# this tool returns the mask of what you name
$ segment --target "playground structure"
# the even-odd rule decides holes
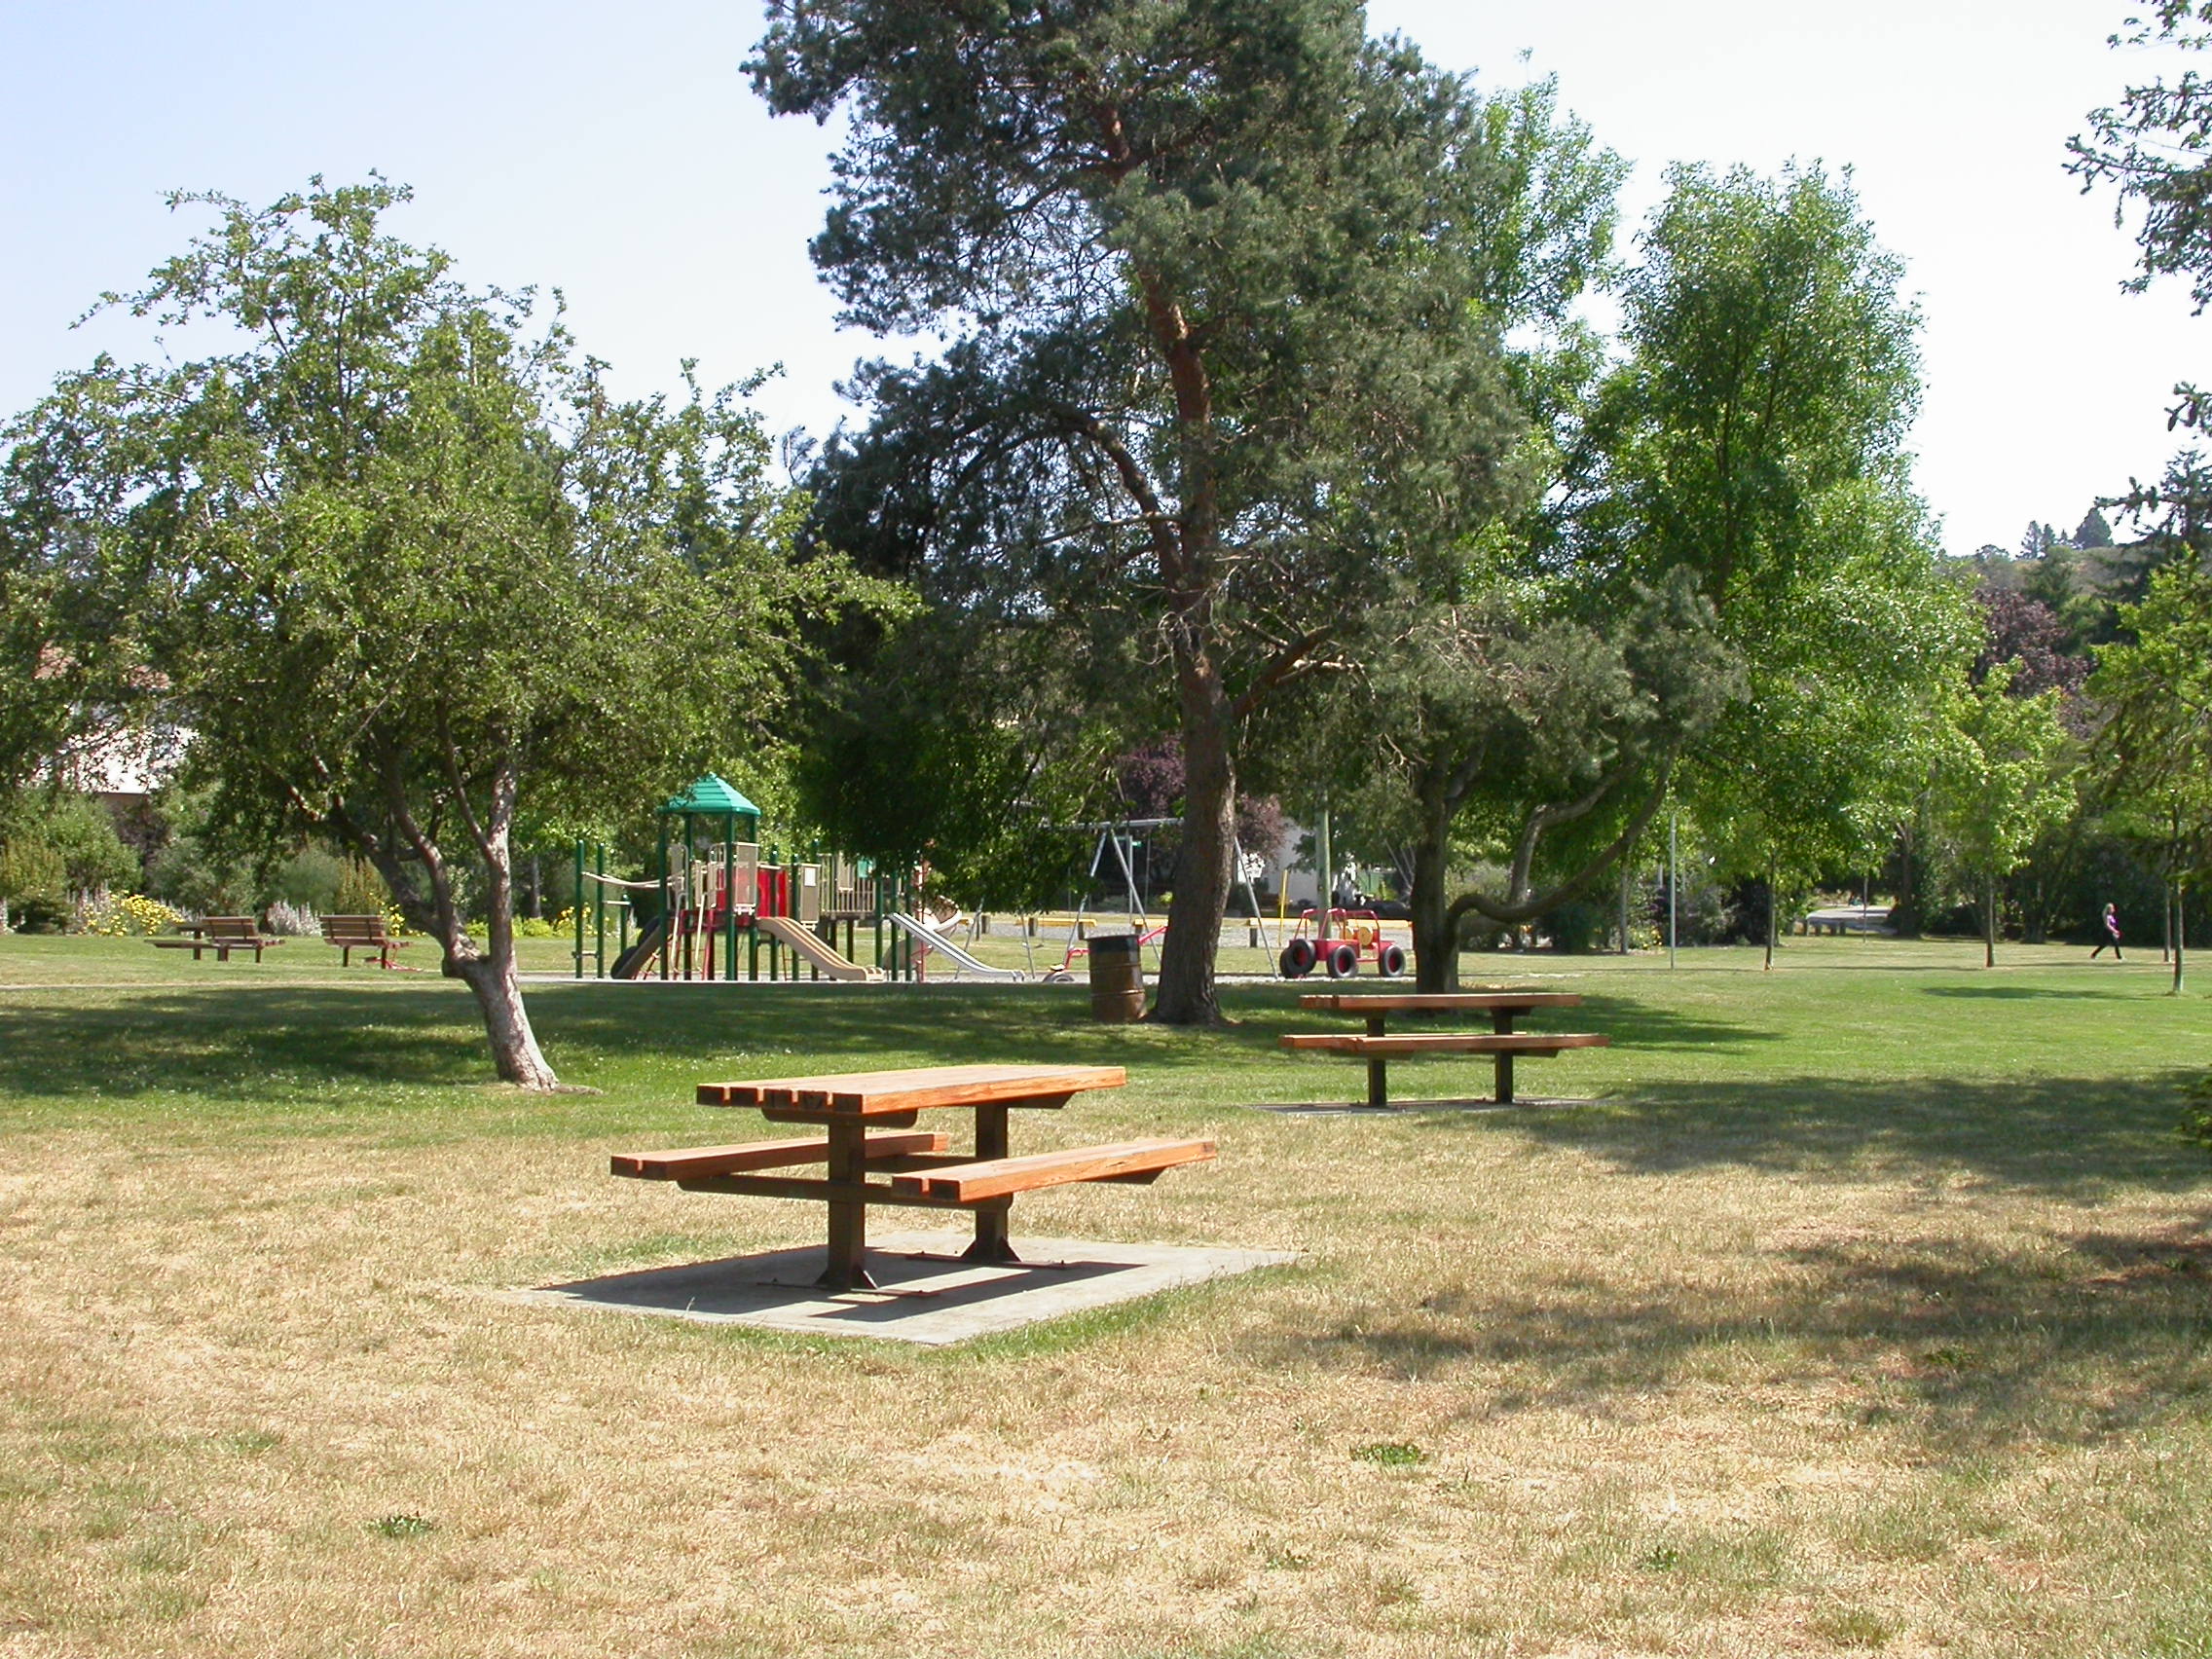
[[[1097,923],[1125,925],[1139,954],[1166,932],[1148,918],[1135,872],[1135,831],[1167,827],[1178,820],[1128,820],[1067,827],[1096,836],[1084,896],[1075,907],[1059,962],[1035,962],[1036,917],[1021,930],[1027,969],[995,966],[973,953],[982,918],[972,919],[966,940],[954,938],[942,903],[934,911],[923,903],[924,874],[842,855],[785,859],[759,839],[760,810],[729,783],[711,772],[655,809],[657,845],[652,873],[639,880],[608,873],[608,847],[582,839],[575,846],[573,977],[699,982],[745,980],[920,981],[930,977],[933,957],[956,977],[1004,981],[1072,982]],[[1319,967],[1332,977],[1349,977],[1366,957],[1386,977],[1404,972],[1405,954],[1371,911],[1331,909],[1313,937],[1303,919],[1285,935],[1277,960],[1284,977],[1297,978]],[[1240,847],[1234,881],[1250,911],[1251,943],[1260,947],[1268,928]],[[1126,916],[1091,912],[1089,892],[1101,880],[1124,891]]]
[[[910,917],[916,885],[911,873],[876,870],[867,861],[844,857],[785,862],[758,841],[759,809],[719,776],[710,773],[659,807],[655,873],[645,880],[626,880],[608,874],[606,845],[578,840],[575,853],[574,977],[697,981],[821,978],[856,981],[920,977],[928,951],[942,951],[960,967],[1006,978],[1010,971],[988,969]],[[872,964],[860,961],[865,928],[872,933]]]
[[[1166,935],[1165,923],[1151,928],[1135,872],[1135,850],[1140,843],[1132,832],[1180,826],[1180,818],[1149,818],[1073,825],[1069,829],[1097,834],[1085,886],[1074,907],[1061,962],[1042,976],[1046,982],[1065,983],[1074,981],[1076,962],[1089,953],[1088,931],[1094,919],[1089,910],[1089,892],[1104,872],[1110,880],[1118,872],[1126,902],[1125,927],[1136,939],[1140,974],[1143,948],[1157,944]],[[1255,947],[1262,942],[1267,922],[1252,885],[1253,871],[1240,843],[1233,844],[1233,892],[1240,892],[1249,909],[1250,938]]]
[[[606,845],[579,839],[575,849],[574,977],[677,981],[812,979],[866,981],[925,979],[932,955],[950,963],[953,974],[997,980],[1025,980],[1027,972],[985,964],[928,918],[918,872],[881,868],[870,861],[841,855],[786,862],[758,840],[760,810],[727,782],[711,772],[655,810],[658,830],[654,874],[636,881],[609,875]]]

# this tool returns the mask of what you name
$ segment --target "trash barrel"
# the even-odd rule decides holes
[[[1140,1020],[1145,1011],[1145,995],[1139,961],[1136,935],[1094,936],[1088,942],[1089,986],[1093,1017],[1097,1022],[1118,1023]]]

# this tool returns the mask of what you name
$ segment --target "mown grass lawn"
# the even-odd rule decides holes
[[[1276,1116],[1247,1105],[1353,1097],[1356,1066],[1279,1053],[1274,1037],[1311,1024],[1283,986],[1232,990],[1233,1028],[1202,1034],[1091,1026],[1083,988],[534,985],[533,1013],[563,1075],[601,1092],[532,1101],[491,1086],[466,993],[426,974],[340,973],[318,943],[218,967],[128,941],[0,940],[0,1654],[1089,1654],[1098,1659],[1356,1654],[2212,1654],[2212,1158],[2173,1136],[2179,1080],[2212,1063],[2212,1003],[2167,996],[2157,964],[2015,947],[1987,974],[1970,945],[1795,940],[1772,975],[1749,952],[1470,964],[1586,995],[1559,1024],[1609,1032],[1616,1046],[1523,1066],[1524,1090],[1596,1096],[1577,1110],[1395,1118]],[[1022,1198],[1015,1231],[1293,1247],[1300,1266],[944,1353],[511,1305],[489,1293],[611,1268],[706,1259],[817,1236],[800,1206],[685,1195],[607,1177],[606,1151],[753,1133],[687,1102],[701,1078],[976,1058],[1125,1062],[1132,1087],[1022,1124],[1025,1147],[1158,1131],[1216,1134],[1221,1161],[1146,1187],[1064,1191]],[[1401,1092],[1480,1093],[1487,1065],[1398,1066]]]

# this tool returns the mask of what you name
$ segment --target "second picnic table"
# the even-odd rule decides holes
[[[1455,1053],[1488,1053],[1494,1057],[1495,1103],[1514,1104],[1514,1062],[1517,1056],[1549,1057],[1567,1050],[1608,1046],[1609,1040],[1600,1033],[1515,1032],[1516,1018],[1538,1009],[1577,1007],[1583,999],[1574,993],[1514,989],[1470,992],[1360,994],[1329,993],[1301,996],[1300,1008],[1364,1015],[1366,1033],[1288,1034],[1279,1040],[1285,1050],[1338,1052],[1365,1058],[1368,1070],[1368,1105],[1381,1109],[1389,1105],[1386,1065],[1389,1058]],[[1390,1034],[1386,1027],[1391,1014],[1488,1013],[1493,1027],[1490,1032],[1422,1032]]]
[[[769,1122],[819,1124],[824,1135],[612,1156],[612,1174],[670,1181],[686,1191],[815,1199],[828,1207],[827,1264],[819,1284],[833,1293],[873,1287],[865,1261],[867,1205],[969,1209],[975,1216],[975,1240],[962,1259],[986,1264],[1019,1263],[1008,1239],[1008,1213],[1015,1193],[1084,1181],[1150,1182],[1170,1167],[1213,1159],[1213,1141],[1151,1139],[1010,1157],[1009,1114],[1019,1109],[1058,1109],[1080,1091],[1123,1087],[1124,1068],[1022,1064],[978,1064],[699,1085],[696,1096],[703,1105],[754,1107]],[[922,1110],[972,1109],[976,1124],[973,1154],[949,1153],[946,1134],[913,1129]],[[767,1175],[756,1171],[823,1163],[826,1176]]]

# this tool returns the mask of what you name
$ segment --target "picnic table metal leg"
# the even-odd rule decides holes
[[[875,1287],[865,1267],[866,1235],[866,1204],[863,1200],[832,1198],[829,1201],[827,1263],[818,1285],[834,1293]],[[858,1122],[829,1124],[828,1179],[833,1183],[860,1185],[866,1176],[865,1124]]]
[[[1500,1052],[1495,1055],[1495,1101],[1502,1105],[1512,1104],[1514,1099],[1514,1056],[1509,1052]],[[1492,1009],[1493,1034],[1509,1036],[1513,1032],[1516,1011],[1509,1008]]]
[[[1373,1109],[1386,1109],[1388,1105],[1386,1071],[1386,1062],[1381,1055],[1370,1055],[1367,1060],[1368,1080],[1368,1106]],[[1369,1011],[1364,1014],[1367,1034],[1373,1038],[1386,1035],[1386,1014],[1380,1011]]]
[[[1020,1259],[1009,1242],[1008,1228],[1012,1201],[1010,1198],[1002,1201],[994,1201],[975,1209],[975,1240],[962,1255],[964,1261],[1001,1265],[1018,1265]],[[1010,1152],[1009,1107],[1003,1103],[977,1107],[976,1159],[980,1161],[1007,1158]]]

